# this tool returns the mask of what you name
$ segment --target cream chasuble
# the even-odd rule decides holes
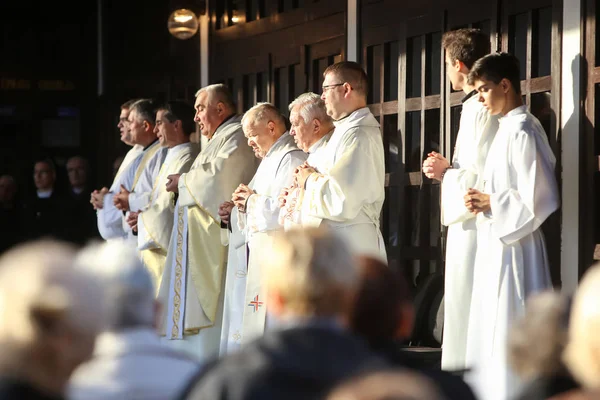
[[[379,124],[367,107],[355,111],[344,119],[334,122],[336,127],[328,143],[320,154],[314,166],[317,171],[308,178],[301,205],[301,212],[304,225],[317,226],[324,223],[344,237],[356,254],[372,255],[387,263],[385,247],[379,226],[379,219],[385,196],[384,186],[385,174],[384,149]]]
[[[288,193],[285,206],[280,209],[279,218],[279,223],[286,231],[293,228],[302,226],[301,205],[302,204],[303,190],[293,184]],[[322,153],[332,134],[331,132],[325,135],[310,147],[308,153],[307,163],[312,166],[318,164],[318,156]]]
[[[462,370],[466,368],[465,362],[467,333],[473,285],[473,278],[476,248],[476,232],[475,215],[469,212],[464,205],[464,196],[470,188],[483,189],[482,175],[488,151],[498,127],[498,117],[490,115],[473,91],[463,103],[460,120],[460,125],[452,161],[452,168],[446,171],[441,186],[441,220],[444,225],[449,226],[447,235],[445,269],[443,349],[442,354],[442,368],[446,370]]]
[[[522,386],[510,369],[507,358],[507,335],[514,319],[522,315],[527,297],[532,293],[550,288],[551,282],[547,257],[541,225],[559,206],[559,196],[555,173],[555,159],[542,126],[536,118],[527,111],[525,105],[511,111],[499,121],[499,127],[488,153],[483,174],[483,192],[490,194],[491,211],[477,214],[477,248],[467,343],[467,366],[472,370],[466,377],[480,399],[503,400],[513,398]]]
[[[108,193],[104,195],[103,204],[103,208],[97,211],[97,223],[99,232],[104,240],[123,240],[127,238],[127,233],[123,227],[123,213],[114,206],[113,199],[114,194],[119,193],[122,185],[128,188],[132,188],[135,177],[135,174],[144,154],[143,146],[135,145],[129,150],[119,168]]]
[[[230,198],[238,184],[249,182],[256,169],[257,161],[244,136],[240,122],[241,117],[236,116],[229,119],[221,125],[193,163],[189,172],[181,175],[179,181],[179,195],[174,214],[174,222],[164,271],[159,291],[159,298],[167,299],[164,330],[169,343],[203,360],[218,354],[221,329],[223,288],[224,284],[223,270],[226,262],[226,247],[221,244],[220,224],[218,214],[219,205]]]
[[[298,149],[291,135],[284,133],[273,145],[266,154],[249,186],[255,193],[248,198],[246,206],[246,213],[238,213],[238,223],[240,228],[245,235],[249,250],[248,273],[246,288],[242,335],[242,345],[263,334],[265,328],[267,304],[264,295],[262,267],[259,259],[270,252],[270,234],[283,228],[279,223],[279,214],[278,197],[282,189],[292,184],[295,169],[307,159],[307,154]]]
[[[167,177],[172,174],[180,174],[188,171],[197,155],[198,150],[196,145],[188,142],[173,147],[167,150],[167,154],[153,186],[150,198],[150,203],[140,213],[138,217],[138,247],[142,261],[153,277],[158,292],[159,287],[173,225],[174,211],[174,194],[166,191]]]

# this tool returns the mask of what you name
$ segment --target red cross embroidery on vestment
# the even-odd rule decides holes
[[[252,301],[247,305],[254,308],[253,312],[259,311],[258,310],[263,304],[263,302],[258,300],[260,296],[256,295],[253,301]]]

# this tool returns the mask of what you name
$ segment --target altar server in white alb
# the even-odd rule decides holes
[[[469,189],[464,196],[465,206],[472,212],[477,214],[477,250],[475,266],[474,286],[467,342],[467,364],[473,371],[467,375],[467,380],[473,384],[479,398],[489,400],[502,400],[513,398],[520,389],[520,384],[507,362],[507,332],[515,318],[523,314],[527,297],[531,294],[551,287],[548,260],[541,225],[559,206],[559,196],[555,174],[555,158],[543,127],[521,102],[519,61],[511,54],[501,53],[486,56],[475,63],[469,74],[469,83],[476,88],[480,100],[492,115],[502,115],[485,164],[482,189]]]
[[[380,230],[380,215],[385,196],[384,186],[385,172],[384,151],[379,124],[367,107],[368,82],[366,74],[358,63],[343,61],[330,66],[325,70],[322,95],[327,111],[334,121],[335,130],[325,148],[314,165],[304,164],[295,175],[299,186],[304,188],[301,213],[303,218],[310,219],[313,226],[323,224],[327,225],[345,238],[357,255],[371,255],[387,261],[384,243]]]
[[[262,256],[270,251],[270,235],[283,228],[279,223],[279,206],[278,197],[283,188],[290,186],[294,178],[294,170],[307,159],[307,154],[297,147],[292,136],[287,133],[284,116],[271,103],[259,103],[246,112],[242,120],[243,129],[249,145],[257,156],[262,160],[251,182],[247,185],[241,184],[232,195],[232,199],[238,211],[238,224],[246,239],[249,253],[242,335],[242,345],[263,334],[265,328],[267,303],[264,297],[264,278],[260,261]]]
[[[490,37],[477,29],[460,29],[445,33],[441,41],[445,51],[447,74],[454,90],[462,90],[465,94],[462,103],[459,129],[451,163],[439,153],[431,152],[423,164],[423,171],[428,178],[441,181],[441,222],[448,227],[445,265],[444,312],[444,323],[442,353],[442,369],[456,371],[465,369],[466,345],[473,281],[477,236],[475,215],[465,208],[463,196],[469,188],[482,188],[482,175],[487,153],[498,127],[498,116],[492,116],[479,100],[473,87],[468,84],[468,74],[474,63],[490,52]]]
[[[164,270],[159,289],[159,298],[164,301],[166,310],[163,331],[169,344],[188,352],[201,361],[218,355],[221,334],[224,276],[226,257],[226,247],[221,244],[221,230],[218,212],[220,204],[229,198],[239,184],[249,182],[256,171],[256,159],[244,136],[240,122],[240,117],[235,114],[236,106],[229,90],[225,85],[215,84],[200,89],[196,96],[195,108],[196,112],[195,121],[200,125],[201,134],[209,141],[196,158],[188,172],[168,175],[167,191],[178,193],[178,198],[174,213],[174,221]]]
[[[137,212],[147,207],[150,202],[150,196],[154,182],[166,156],[167,150],[161,146],[155,131],[156,105],[151,99],[142,99],[133,104],[128,117],[129,127],[133,141],[145,147],[135,174],[131,188],[121,185],[120,192],[114,196],[113,201],[117,209],[127,213],[123,217],[123,224],[128,236],[127,240],[132,246],[137,247],[137,238],[130,225],[131,221],[137,221]]]
[[[166,191],[167,177],[172,174],[181,174],[189,170],[198,153],[198,146],[190,142],[190,135],[195,131],[194,110],[192,106],[179,101],[171,101],[162,105],[157,109],[155,130],[161,146],[167,149],[167,154],[154,183],[150,197],[150,203],[138,213],[131,212],[130,217],[130,224],[133,230],[137,232],[138,247],[142,261],[152,276],[154,285],[158,288],[166,260],[167,251],[173,226],[173,221],[175,200],[174,194]]]
[[[302,94],[289,105],[291,127],[290,132],[299,148],[309,155],[306,161],[308,165],[317,165],[319,155],[323,153],[335,127],[332,119],[327,113],[324,102],[319,95],[310,92]],[[292,186],[283,190],[279,197],[280,201],[280,223],[287,230],[303,224],[301,209],[303,190],[294,182]],[[311,225],[307,220],[306,216],[304,224]]]
[[[122,185],[126,187],[132,187],[134,176],[140,161],[143,150],[143,146],[133,142],[129,128],[128,118],[131,107],[137,100],[129,100],[121,105],[119,122],[117,126],[120,131],[120,139],[126,144],[133,147],[127,152],[116,173],[110,189],[106,187],[92,192],[90,201],[97,212],[97,223],[99,232],[103,239],[108,240],[122,240],[128,237],[124,229],[122,222],[122,211],[116,208],[113,202],[113,196],[119,192]]]

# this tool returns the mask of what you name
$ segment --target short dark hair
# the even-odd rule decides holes
[[[153,125],[155,124],[156,110],[155,102],[151,99],[141,99],[132,104],[130,109],[130,113],[135,111],[142,120],[143,121],[147,121]]]
[[[361,65],[355,62],[347,61],[341,61],[326,68],[323,74],[323,77],[331,73],[336,75],[342,82],[346,82],[350,84],[354,90],[366,97],[369,91],[367,74],[361,66]]]
[[[486,80],[498,84],[504,79],[509,80],[515,92],[520,95],[521,94],[520,81],[520,69],[519,60],[511,54],[507,53],[490,54],[478,60],[473,66],[468,76],[468,84],[473,85],[476,80]]]
[[[173,123],[178,120],[181,120],[183,132],[188,136],[195,132],[196,126],[194,119],[195,113],[194,108],[190,105],[181,101],[169,101],[160,105],[156,110],[163,110],[166,112],[164,116],[169,122]]]
[[[134,103],[138,101],[138,99],[131,99],[121,104],[120,109],[125,109],[129,110]]]
[[[35,169],[35,165],[39,163],[44,163],[49,166],[49,167],[54,174],[56,174],[56,166],[54,162],[51,158],[47,157],[40,157],[42,158],[37,158],[34,163],[34,167]]]
[[[401,322],[401,305],[411,304],[411,295],[408,283],[400,272],[393,270],[378,259],[363,256],[358,258],[361,275],[361,280],[350,318],[350,327],[353,332],[367,340],[370,345],[375,348],[394,339]]]
[[[471,69],[475,62],[479,59],[490,53],[490,37],[478,29],[459,29],[444,33],[442,40],[442,46],[446,51],[450,60],[454,63],[455,59],[461,61],[467,68]]]

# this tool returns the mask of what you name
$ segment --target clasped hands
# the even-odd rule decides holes
[[[423,163],[422,170],[426,177],[430,179],[434,179],[440,181],[442,180],[442,175],[450,166],[450,162],[444,157],[439,153],[432,151],[427,156]]]
[[[471,213],[476,214],[481,212],[485,212],[491,209],[490,202],[490,195],[483,193],[476,189],[470,188],[464,198],[465,206]]]
[[[130,191],[128,191],[122,184],[121,187],[121,191],[113,197],[113,202],[116,208],[122,211],[128,211],[129,209],[129,197]]]
[[[240,184],[237,188],[232,195],[232,199],[231,200],[236,207],[237,207],[240,212],[245,213],[246,211],[246,204],[248,199],[251,195],[257,193],[244,184]]]
[[[90,198],[90,202],[95,210],[99,210],[103,208],[104,194],[105,196],[108,192],[109,194],[109,189],[105,187],[101,188],[103,189],[98,190],[94,190],[91,194]]]

